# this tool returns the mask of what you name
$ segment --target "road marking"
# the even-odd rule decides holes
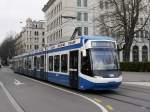
[[[24,111],[15,100],[13,97],[5,87],[3,83],[1,82],[0,81],[0,85],[8,98],[11,103],[16,110],[18,112],[24,112]]]
[[[94,98],[95,101],[99,103],[102,103],[102,101],[96,98]]]
[[[110,105],[106,105],[107,108],[112,111],[114,110],[112,106]]]
[[[25,84],[23,82],[22,84],[19,80],[15,79],[14,80],[14,84],[17,86]]]
[[[99,109],[103,112],[108,112],[108,110],[103,106],[97,102],[90,98],[83,95],[78,94],[71,91],[60,88],[49,84],[38,81],[39,80],[32,79],[28,77],[22,76],[25,78],[39,83],[53,88],[63,91],[68,93],[73,94],[77,96],[81,97],[89,101],[94,104],[98,107],[99,107]]]

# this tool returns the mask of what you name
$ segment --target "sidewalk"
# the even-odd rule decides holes
[[[150,87],[150,72],[122,72],[123,78],[123,84],[134,85],[143,86]]]

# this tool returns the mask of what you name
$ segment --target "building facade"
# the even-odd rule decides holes
[[[23,34],[22,36],[23,32],[24,31],[21,32],[15,36],[16,40],[15,45],[15,55],[19,55],[20,54],[25,53],[25,44],[23,40]]]
[[[76,35],[103,35],[100,31],[100,30],[97,26],[98,23],[96,21],[97,18],[105,13],[109,10],[112,10],[111,6],[107,0],[73,0],[49,0],[42,10],[45,14],[46,24],[46,44],[49,45],[62,42],[65,41],[70,40],[75,28],[78,28],[78,34]],[[147,37],[142,35],[146,35],[147,31],[149,30],[150,22],[148,22],[147,26],[144,28],[148,30],[138,32],[131,48],[130,59],[130,61],[150,61],[150,44],[148,40],[149,39],[144,37]],[[139,18],[139,25],[145,24],[142,22],[145,20],[146,16],[145,14],[141,14]],[[119,54],[120,61],[124,61],[125,56],[123,51],[122,50]],[[146,7],[145,11],[148,15],[150,8],[150,7]],[[146,5],[148,2],[149,4],[149,0],[145,0]],[[117,41],[120,42],[120,39],[116,38]],[[72,18],[76,17],[75,18],[75,19]]]
[[[91,8],[90,10],[90,6],[93,1],[87,0],[49,0],[47,4],[44,6],[43,11],[45,12],[46,26],[46,30],[47,44],[49,45],[57,43],[64,41],[66,41],[70,39],[76,27],[77,28],[79,29],[79,34],[77,35],[84,35],[93,34],[93,14]],[[74,17],[76,17],[76,19],[71,19]]]
[[[26,20],[26,24],[22,31],[17,35],[16,36],[16,55],[29,52],[36,50],[37,50],[41,49],[45,47],[45,22],[43,21],[31,21],[33,20],[29,18]]]

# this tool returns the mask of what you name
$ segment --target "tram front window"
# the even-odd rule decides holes
[[[100,48],[92,48],[94,49],[90,49],[86,50],[86,56],[83,56],[82,52],[81,55],[81,73],[82,73],[89,76],[95,76],[110,77],[109,74],[114,73],[116,78],[117,77],[119,76],[118,70],[119,68],[118,62],[117,51],[114,49],[108,48],[104,49]]]
[[[93,64],[93,71],[102,70],[117,70],[118,68],[118,63],[117,52],[113,49],[91,49],[91,55],[93,63],[92,66]]]
[[[83,56],[82,52],[81,55],[81,72],[86,75],[91,76],[93,76],[92,69],[90,68],[92,68],[91,64],[90,55],[90,50],[86,50],[86,56]]]

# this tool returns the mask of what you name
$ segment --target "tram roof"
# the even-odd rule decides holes
[[[111,41],[115,41],[115,39],[111,37],[107,36],[96,36],[88,35],[90,36],[83,35],[85,36],[78,36],[80,37],[73,40],[79,39],[83,40],[81,39],[94,40],[107,41],[105,40]],[[22,57],[30,55],[30,53],[26,53],[13,57],[15,58]],[[37,54],[45,52],[46,51],[33,51],[35,52],[31,52],[31,54]],[[68,41],[67,41],[65,42],[70,42]],[[60,44],[59,42],[58,46]],[[57,46],[57,45],[58,44],[54,45]],[[71,41],[73,41],[72,39]],[[54,49],[56,49],[55,47]],[[57,49],[58,49],[58,48],[57,47]]]
[[[115,41],[115,39],[111,37],[107,36],[94,36],[90,35],[92,36],[88,35],[90,36],[80,36],[80,38],[92,40],[106,40]]]

